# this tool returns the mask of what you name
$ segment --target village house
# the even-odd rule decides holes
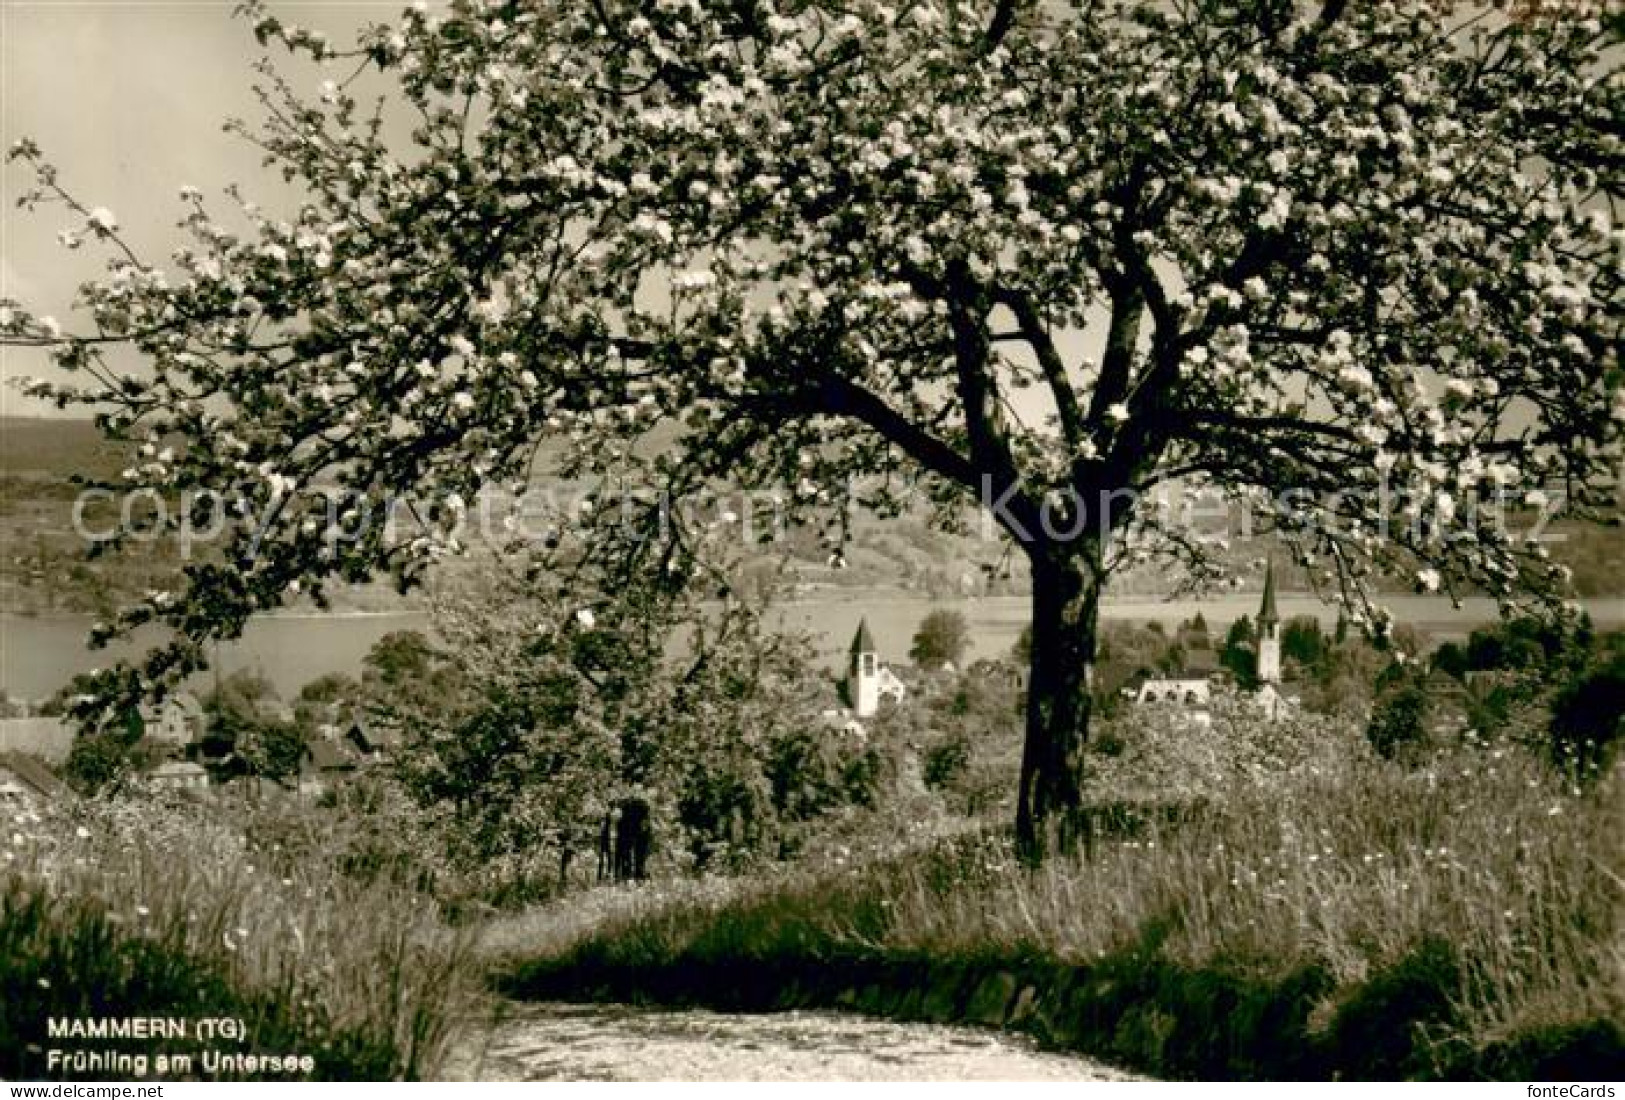
[[[357,769],[357,762],[333,741],[317,738],[307,744],[301,757],[296,789],[302,794],[319,795],[354,775]]]
[[[183,750],[188,746],[202,741],[206,730],[206,720],[203,708],[195,696],[188,692],[177,692],[158,702],[142,706],[138,712],[144,738],[158,747]]]
[[[155,790],[174,791],[201,790],[209,787],[209,775],[202,766],[192,761],[171,759],[160,762],[147,772],[144,778],[149,787]]]
[[[354,717],[340,724],[325,726],[322,731],[325,737],[358,755],[363,760],[380,760],[386,758],[399,747],[399,738],[395,731],[379,725],[363,717]]]
[[[1212,649],[1193,649],[1179,670],[1146,679],[1133,694],[1136,705],[1164,705],[1176,707],[1190,722],[1205,726],[1211,724],[1211,709],[1216,684],[1227,676]],[[1264,589],[1257,619],[1258,634],[1256,664],[1259,685],[1249,700],[1270,720],[1278,719],[1291,704],[1281,691],[1281,622],[1277,607],[1273,569],[1271,565],[1266,568]]]

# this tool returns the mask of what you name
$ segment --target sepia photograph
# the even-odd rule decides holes
[[[1581,0],[0,0],[0,1076],[10,1095],[154,1097],[218,1082],[644,1082],[1045,1082],[1107,1088],[1274,1081],[1499,1083],[1529,1097],[1613,1099],[1625,1080],[1625,246],[1625,8]]]

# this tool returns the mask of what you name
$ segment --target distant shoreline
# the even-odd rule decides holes
[[[933,595],[901,589],[831,587],[816,594],[774,600],[768,604],[768,610],[868,603],[875,601],[937,605],[1024,603],[1032,598],[1027,594],[977,594]],[[1258,598],[1259,592],[1249,589],[1218,594],[1187,596],[1161,596],[1141,594],[1110,595],[1102,600],[1102,610],[1181,608],[1228,605]],[[408,605],[393,609],[337,609],[329,611],[284,609],[255,613],[253,620],[332,621],[428,617],[429,607]],[[1496,618],[1493,598],[1486,596],[1465,596],[1457,607],[1444,596],[1401,593],[1374,597],[1374,605],[1416,603],[1444,612],[1448,618],[1416,621],[1455,621],[1473,614],[1476,604]],[[95,613],[53,610],[37,612],[0,608],[0,617],[15,620],[65,623],[98,619]],[[1584,598],[1575,602],[1595,617],[1598,611],[1610,611],[1609,605],[1620,605],[1600,621],[1625,622],[1625,593]],[[1336,605],[1310,591],[1280,591],[1279,597],[1283,603],[1311,604],[1333,609]]]
[[[256,613],[252,619],[305,620],[340,620],[428,616],[428,608],[403,608],[398,610],[272,611]],[[24,621],[40,621],[66,623],[78,621],[94,621],[101,617],[93,613],[82,612],[47,611],[38,613],[0,608],[0,618]]]

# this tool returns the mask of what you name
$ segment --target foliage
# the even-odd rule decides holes
[[[1549,736],[1550,751],[1554,761],[1578,778],[1589,780],[1608,774],[1625,740],[1625,648],[1616,641],[1612,654],[1578,676],[1558,692],[1553,702]]]
[[[1438,646],[1430,658],[1431,667],[1459,680],[1464,680],[1469,667],[1469,662],[1466,648],[1458,642],[1448,641]]]
[[[108,728],[81,733],[75,737],[64,765],[64,776],[80,793],[93,794],[118,786],[140,762],[137,756],[139,731]]]
[[[1095,674],[1096,678],[1095,693],[1103,714],[1111,714],[1117,695],[1140,679],[1167,665],[1170,661],[1170,640],[1157,624],[1110,622],[1102,629]]]
[[[634,798],[652,808],[657,855],[669,866],[736,866],[776,855],[793,825],[854,799],[849,761],[825,760],[834,733],[815,718],[829,686],[816,677],[803,639],[766,631],[762,609],[729,592],[718,602],[699,602],[688,591],[624,584],[592,594],[581,563],[568,585],[550,575],[515,577],[498,557],[487,566],[434,591],[434,640],[411,643],[408,681],[436,683],[426,695],[392,688],[371,695],[371,719],[398,732],[395,772],[418,803],[438,817],[446,844],[474,859],[511,857],[552,863],[562,887],[574,859],[600,843],[613,813]]]
[[[81,697],[94,692],[98,682],[95,676],[88,673],[78,673],[72,677],[48,699],[41,705],[40,714],[47,716],[59,717],[69,713],[75,701]]]
[[[1568,646],[1568,634],[1538,620],[1525,618],[1474,630],[1469,637],[1466,652],[1466,666],[1472,670],[1525,670],[1541,668],[1556,660]]]
[[[1283,659],[1295,661],[1302,666],[1312,669],[1318,666],[1324,657],[1327,647],[1327,641],[1322,632],[1318,618],[1311,616],[1295,616],[1283,625],[1281,631],[1281,654]]]
[[[307,732],[314,732],[317,727],[328,722],[335,722],[354,715],[361,702],[362,685],[345,673],[326,673],[303,685],[294,704],[296,719]],[[369,661],[376,648],[369,652]]]
[[[202,701],[208,729],[201,748],[216,781],[246,776],[285,781],[298,774],[309,733],[296,722],[282,718],[274,687],[263,674],[243,668],[222,680]]]
[[[1244,615],[1233,622],[1227,631],[1223,648],[1220,653],[1220,663],[1233,674],[1241,687],[1250,690],[1257,686],[1257,673],[1256,632],[1250,618]]]
[[[1301,702],[1309,710],[1322,714],[1359,718],[1367,716],[1372,702],[1375,682],[1383,668],[1391,663],[1391,658],[1357,635],[1351,635],[1325,651],[1319,664],[1305,680],[1296,685]]]
[[[1248,504],[1270,503],[1281,532],[1368,626],[1387,622],[1365,602],[1374,573],[1393,571],[1422,589],[1477,587],[1513,604],[1557,595],[1565,573],[1500,522],[1502,499],[1538,509],[1559,480],[1575,516],[1607,515],[1621,440],[1612,124],[1621,93],[1606,50],[1616,29],[1593,3],[1486,17],[1467,4],[1168,4],[1117,0],[1098,6],[974,3],[635,6],[550,0],[537,7],[459,0],[446,14],[412,9],[343,49],[248,2],[254,34],[313,60],[375,70],[391,94],[369,119],[349,77],[306,103],[286,78],[267,77],[265,124],[248,134],[301,199],[287,221],[242,200],[229,218],[188,188],[182,221],[192,238],[171,278],[139,259],[111,211],[75,199],[32,139],[9,154],[35,175],[23,206],[59,205],[75,215],[64,242],[106,245],[111,270],[81,293],[95,331],[74,334],[14,301],[0,302],[0,340],[45,348],[74,379],[30,383],[34,397],[98,406],[106,430],[140,447],[123,487],[226,492],[232,507],[139,518],[127,534],[223,518],[222,560],[192,565],[182,591],[157,590],[97,636],[158,619],[178,635],[136,674],[110,671],[103,696],[130,696],[197,668],[210,638],[236,635],[249,615],[382,571],[408,587],[461,542],[474,494],[524,479],[543,442],[561,470],[678,499],[726,475],[751,488],[777,484],[787,510],[807,517],[832,504],[895,504],[894,473],[920,472],[944,516],[970,495],[996,495],[996,519],[1028,557],[1036,593],[1032,733],[1017,822],[1030,852],[1077,806],[1080,778],[1064,767],[1087,736],[1086,679],[1103,580],[1151,553],[1143,536],[1178,535],[1142,494],[1195,479]],[[423,497],[418,530],[386,540],[381,519],[407,491]],[[621,562],[656,567],[682,557],[682,523]],[[1216,567],[1198,539],[1155,544],[1204,581]],[[1103,336],[1098,364],[1071,352],[1070,332]],[[134,344],[147,368],[123,375],[111,351]],[[1010,414],[1022,389],[1039,394],[1039,415]],[[411,119],[409,150],[392,145],[394,115]],[[601,532],[600,509],[567,522]],[[1386,514],[1397,493],[1408,522]]]
[[[1291,781],[1332,780],[1355,768],[1366,754],[1351,723],[1293,711],[1268,720],[1251,697],[1216,690],[1205,722],[1194,720],[1180,708],[1146,704],[1104,725],[1086,790],[1092,804],[1130,803],[1150,806],[1160,802],[1186,806],[1233,798],[1247,798],[1259,790]]]
[[[1367,739],[1378,754],[1389,759],[1408,758],[1427,744],[1428,697],[1422,686],[1414,683],[1406,683],[1388,692],[1375,706],[1367,730]]]
[[[962,662],[969,639],[969,624],[961,612],[948,609],[935,609],[927,614],[921,622],[913,638],[909,655],[914,664],[923,669],[936,670],[951,664],[957,666]]]
[[[919,720],[920,730],[909,739],[919,747],[921,781],[940,795],[948,814],[981,821],[1009,805],[1008,774],[1020,759],[1024,700],[1019,666],[1003,661],[978,661],[961,672],[952,684],[924,699],[926,710]]]

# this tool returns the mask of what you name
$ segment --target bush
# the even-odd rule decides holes
[[[1398,688],[1381,699],[1374,708],[1367,730],[1367,738],[1374,750],[1385,759],[1394,760],[1408,758],[1426,744],[1427,736],[1425,724],[1429,701],[1422,688],[1413,684]]]
[[[1578,779],[1594,779],[1611,767],[1620,745],[1625,739],[1625,661],[1616,657],[1611,663],[1581,676],[1561,691],[1553,702],[1549,749],[1554,762]]]
[[[1425,936],[1401,959],[1356,988],[1337,1013],[1330,1038],[1336,1064],[1353,1078],[1382,1080],[1437,1076],[1440,1068],[1429,1056],[1428,1032],[1441,1033],[1460,1024],[1454,1005],[1463,981],[1454,946],[1434,936]]]
[[[970,746],[962,735],[954,734],[936,743],[927,749],[923,762],[923,777],[926,784],[933,788],[943,788],[949,786],[965,772],[970,760]]]

